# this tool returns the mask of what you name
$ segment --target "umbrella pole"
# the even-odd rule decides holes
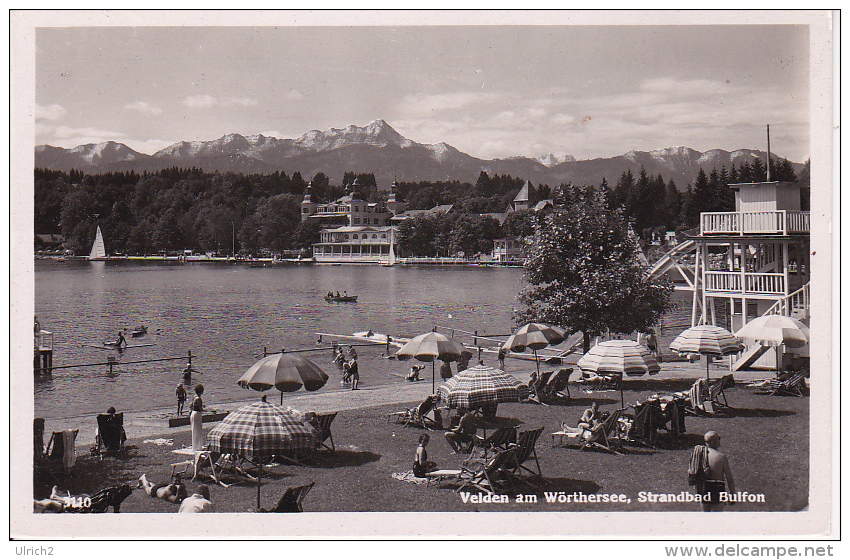
[[[280,404],[282,407],[283,399],[283,391],[280,391]]]
[[[540,373],[539,360],[537,354],[536,349],[533,350],[534,353],[537,370],[538,378],[539,380]]]
[[[623,383],[624,377],[621,373],[620,378],[620,383],[619,381],[621,396],[621,408],[625,410],[624,397],[624,390]]]
[[[262,476],[263,472],[262,465],[259,465],[259,473],[257,485],[257,512],[260,513],[261,503],[261,492]]]
[[[435,360],[432,360],[432,395],[435,394]]]
[[[709,369],[710,363],[710,355],[705,355],[706,361],[706,383],[708,384],[710,381],[710,373]]]

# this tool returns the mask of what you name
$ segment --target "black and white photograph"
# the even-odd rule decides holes
[[[833,83],[837,14],[829,11],[14,11],[10,12],[11,204],[10,225],[10,539],[375,538],[712,538],[835,537],[838,506],[837,335],[837,222]]]

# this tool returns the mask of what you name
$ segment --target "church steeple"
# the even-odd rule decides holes
[[[301,220],[304,221],[310,216],[316,213],[316,211],[318,204],[312,200],[312,180],[307,185],[304,197],[301,203]]]

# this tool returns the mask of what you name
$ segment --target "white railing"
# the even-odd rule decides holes
[[[745,273],[745,291],[752,293],[785,293],[785,278],[783,273]]]
[[[784,292],[785,280],[783,273],[745,273],[730,271],[705,271],[705,290],[710,291],[745,293],[753,293],[780,294]]]
[[[807,318],[809,316],[810,302],[810,283],[808,283],[786,297],[779,300],[764,313],[764,315],[790,315],[796,310],[803,310]]]
[[[743,212],[711,212],[701,213],[700,230],[702,234],[775,234],[810,233],[810,212],[777,210],[777,211]]]
[[[740,272],[730,272],[708,271],[705,274],[705,289],[711,291],[738,292],[742,292],[742,277]]]

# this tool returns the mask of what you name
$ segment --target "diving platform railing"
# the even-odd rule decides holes
[[[770,234],[775,235],[804,234],[810,233],[810,212],[804,211],[796,211],[777,210],[773,211],[747,212],[705,212],[700,215],[700,234],[705,235],[728,234],[726,235],[755,235]]]

